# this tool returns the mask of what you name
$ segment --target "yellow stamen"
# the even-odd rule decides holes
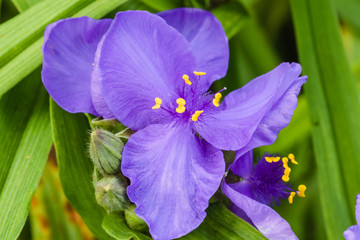
[[[194,71],[193,73],[198,76],[202,76],[206,74],[206,72],[200,72]]]
[[[273,157],[265,157],[265,160],[270,163],[272,163],[273,159]]]
[[[160,98],[156,97],[155,99],[155,103],[157,103],[151,108],[154,109],[159,109],[161,107],[162,101]]]
[[[282,179],[284,182],[288,182],[290,180],[289,176],[285,175],[284,176],[283,174]]]
[[[298,191],[297,195],[300,197],[305,197],[305,194],[306,186],[302,184],[298,186],[299,193]]]
[[[213,104],[217,107],[219,107],[219,102],[222,96],[222,94],[220,93],[216,93],[213,100]]]
[[[290,153],[288,156],[289,160],[290,158],[291,163],[295,164],[299,164],[298,163],[295,159],[295,156],[294,155]]]
[[[186,84],[191,85],[192,85],[192,83],[189,79],[189,76],[185,74],[182,76],[182,77]]]
[[[279,155],[278,157],[274,157],[273,160],[273,162],[278,162],[280,159]]]
[[[289,168],[285,168],[284,173],[284,175],[289,176],[291,171],[291,168],[287,167]]]
[[[182,98],[178,98],[176,101],[176,102],[178,105],[177,109],[176,107],[176,112],[181,113],[185,112],[186,109],[184,105],[186,104],[185,100]]]
[[[288,198],[289,204],[292,204],[293,203],[293,199],[295,195],[295,192],[291,192],[289,197]]]
[[[200,111],[195,111],[195,112],[192,116],[192,121],[197,121],[199,116],[201,116],[199,115],[205,111],[202,110]]]

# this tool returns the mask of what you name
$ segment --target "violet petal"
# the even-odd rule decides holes
[[[264,236],[270,240],[293,240],[298,239],[292,230],[288,222],[281,217],[278,213],[268,206],[264,204],[258,202],[236,191],[223,181],[222,186],[222,190],[227,197],[238,207],[244,211],[246,215],[250,218],[252,222],[255,226]]]
[[[78,18],[71,18],[59,21],[49,25],[45,31],[43,49],[43,59],[42,80],[45,87],[51,96],[57,104],[67,111],[73,113],[81,112],[90,113],[95,115],[99,115],[94,108],[90,92],[91,74],[93,69],[94,57],[97,46],[100,40],[109,28],[112,20],[108,19],[99,20],[95,20],[88,17],[82,17]]]
[[[190,8],[178,8],[158,13],[158,15],[165,19],[167,23],[179,31],[190,43],[196,60],[196,71],[206,72],[208,77],[204,81],[206,80],[205,89],[209,88],[212,82],[221,78],[224,77],[227,71],[229,58],[229,53],[228,40],[220,22],[211,12],[202,9]]]
[[[249,178],[251,174],[253,167],[253,151],[251,150],[246,153],[241,155],[240,155],[236,152],[234,161],[230,167],[234,174],[235,174],[245,179]],[[233,165],[236,164],[235,166]]]
[[[155,98],[159,98],[163,100],[164,107],[166,103],[172,103],[176,105],[176,100],[179,96],[179,91],[183,89],[185,83],[182,78],[183,74],[189,74],[194,69],[195,61],[192,54],[190,45],[184,37],[176,30],[168,25],[161,17],[147,12],[139,11],[126,11],[117,14],[108,32],[105,37],[100,52],[99,63],[99,67],[102,80],[102,88],[106,102],[110,109],[119,121],[133,130],[138,130],[143,128],[150,124],[157,123],[162,123],[169,118],[166,111],[162,108],[155,110],[151,108],[155,105]]]
[[[225,165],[222,152],[199,138],[186,126],[178,126],[153,124],[133,134],[124,148],[122,162],[122,173],[131,180],[131,184],[127,190],[129,199],[137,205],[135,212],[139,217],[143,218],[148,225],[152,236],[156,239],[170,239],[177,238],[186,234],[198,227],[205,217],[209,199],[217,190],[224,172]]]
[[[279,96],[283,96],[287,90],[291,90],[291,94],[294,94],[291,87],[294,83],[299,81],[298,75],[302,72],[300,65],[296,63],[283,63],[271,71],[258,77],[247,84],[243,88],[233,91],[227,95],[217,111],[212,112],[208,114],[204,112],[201,119],[194,124],[196,131],[207,141],[216,147],[225,150],[238,150],[247,145],[253,136],[255,131],[263,120],[267,122],[266,118],[271,109],[276,108],[277,104],[283,106],[284,114],[287,108],[290,112],[286,113],[288,118],[292,116],[293,109],[287,106],[287,102],[281,102],[289,99],[287,98],[279,98]],[[277,119],[273,116],[274,123],[271,123],[273,127],[279,125],[284,126],[283,118]],[[293,102],[288,104],[293,106]]]

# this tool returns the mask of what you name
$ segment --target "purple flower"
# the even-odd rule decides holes
[[[359,227],[360,219],[360,194],[358,194],[356,200],[355,213],[356,217],[357,225],[354,225],[348,228],[344,233],[344,238],[347,240],[359,240],[360,238],[360,225]]]
[[[183,8],[162,12],[156,15],[141,11],[118,12],[114,20],[95,20],[88,18],[68,19],[52,24],[46,29],[43,49],[44,59],[42,76],[45,87],[56,102],[68,112],[86,112],[106,118],[116,117],[120,122],[137,132],[131,136],[124,148],[121,168],[124,175],[130,179],[131,183],[127,190],[129,199],[137,205],[136,214],[145,220],[149,227],[151,235],[157,239],[169,239],[183,236],[197,227],[205,217],[209,199],[218,189],[225,170],[225,164],[221,150],[236,150],[274,142],[279,131],[288,124],[297,103],[297,96],[306,77],[299,77],[301,70],[300,64],[283,63],[273,70],[255,79],[244,87],[231,93],[221,102],[221,92],[213,93],[207,91],[213,82],[226,74],[229,55],[227,38],[219,21],[209,12],[198,9]]]
[[[270,206],[275,202],[280,205],[280,199],[288,198],[291,204],[296,193],[285,183],[289,181],[289,175],[291,170],[288,164],[289,160],[293,163],[297,164],[292,154],[287,157],[282,158],[276,155],[272,156],[265,153],[255,166],[253,166],[253,153],[250,151],[242,155],[237,157],[237,166],[243,166],[237,170],[237,175],[241,177],[241,181],[229,184],[223,181],[222,190],[227,197],[231,200],[230,210],[240,217],[247,221],[257,228],[267,239],[284,240],[298,239],[291,229],[290,225],[275,211]],[[304,193],[306,188],[304,185],[300,185],[297,194],[301,197],[305,197]]]

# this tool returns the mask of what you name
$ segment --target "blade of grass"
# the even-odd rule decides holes
[[[41,37],[12,60],[0,69],[0,96],[1,96],[18,83],[26,76],[33,71],[33,70],[41,65],[42,59],[41,49],[43,42],[43,37]],[[97,0],[97,1],[89,5],[77,13],[72,16],[73,17],[88,16],[94,18],[100,18],[104,16],[108,13],[115,9],[125,2],[127,0]]]
[[[4,65],[12,59],[42,35],[46,26],[52,22],[71,15],[88,5],[92,1],[88,0],[47,0],[37,4],[26,11],[21,13],[4,23],[0,25],[0,66]]]
[[[238,2],[228,2],[230,3],[223,4],[216,8],[211,10],[211,11],[220,21],[223,27],[228,38],[231,39],[243,26],[246,21],[249,17],[249,15],[242,3]]]
[[[19,235],[25,223],[28,213],[29,204],[39,182],[52,143],[51,138],[51,131],[48,113],[48,97],[44,88],[42,89],[28,123],[16,153],[0,197],[0,236],[4,239],[16,239]]]
[[[36,4],[42,1],[45,1],[43,0],[11,0],[12,2],[15,6],[19,12],[23,12]]]
[[[309,109],[312,121],[312,126],[314,147],[318,169],[318,180],[322,212],[328,239],[342,239],[342,233],[351,223],[351,215],[359,182],[359,137],[359,109],[355,82],[349,69],[342,45],[337,19],[331,1],[325,0],[314,1],[292,0],[291,6],[296,33],[297,42],[304,73],[309,75],[308,83],[304,86],[309,105]],[[341,177],[341,169],[345,180]]]
[[[359,16],[360,12],[360,2],[357,0],[336,0],[335,2],[338,10],[342,19],[347,22],[351,25],[356,28],[359,34],[360,32],[360,20]]]
[[[0,127],[1,131],[0,138],[0,194],[5,183],[7,176],[21,140],[25,129],[37,99],[38,94],[41,86],[40,77],[40,71],[38,70],[27,77],[27,79],[3,96],[0,100]]]

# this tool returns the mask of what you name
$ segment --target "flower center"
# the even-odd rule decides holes
[[[251,176],[249,180],[252,188],[254,199],[264,204],[271,205],[274,201],[278,204],[280,204],[280,199],[288,198],[290,205],[293,201],[293,199],[296,194],[300,197],[305,197],[306,186],[301,184],[298,188],[298,191],[294,191],[290,186],[286,184],[290,179],[290,175],[291,169],[288,164],[289,164],[289,159],[292,164],[299,164],[295,160],[294,154],[289,154],[288,157],[283,157],[281,162],[280,160],[280,156],[272,156],[268,154],[264,154],[253,170]]]
[[[216,108],[220,106],[220,100],[222,96],[221,92],[227,89],[224,88],[215,94],[214,93],[214,97],[209,99],[209,95],[203,95],[199,97],[199,95],[194,94],[197,83],[194,88],[190,88],[192,94],[188,95],[187,100],[181,97],[177,98],[176,101],[177,107],[174,108],[174,104],[170,104],[165,106],[161,106],[162,102],[163,102],[161,98],[157,97],[155,99],[155,105],[151,108],[155,110],[163,108],[165,110],[169,112],[173,112],[177,114],[182,114],[188,112],[181,118],[187,119],[191,118],[191,120],[195,122],[199,120],[200,115],[205,111],[209,110],[209,104],[213,104]],[[186,84],[185,87],[190,87],[193,83],[188,75],[184,74],[182,78]],[[207,74],[204,72],[200,72],[194,71],[193,73],[197,76],[197,80],[200,80],[200,77]],[[188,100],[189,102],[189,106],[186,105]],[[189,99],[189,96],[193,98]],[[172,105],[173,107],[168,107]]]

